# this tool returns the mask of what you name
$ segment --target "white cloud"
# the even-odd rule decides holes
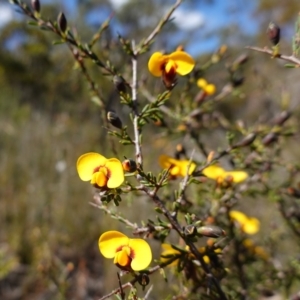
[[[1,4],[0,5],[0,27],[1,27],[5,25],[12,20],[13,20],[14,16],[14,14],[13,9],[11,5]]]
[[[204,16],[201,12],[193,11],[189,11],[181,9],[176,9],[172,15],[173,18],[174,16],[174,21],[179,28],[183,30],[192,30],[200,27],[204,24],[205,20]]]
[[[122,8],[122,6],[123,6],[130,0],[110,0],[110,1],[112,5],[115,10],[118,10]]]

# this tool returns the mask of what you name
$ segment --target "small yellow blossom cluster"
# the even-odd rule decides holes
[[[201,78],[197,80],[197,86],[207,95],[211,95],[215,94],[216,90],[216,86],[215,85],[210,83],[210,84],[203,78]]]
[[[249,217],[240,211],[233,210],[231,211],[230,211],[229,215],[232,220],[241,230],[243,232],[250,235],[256,234],[259,230],[260,228],[260,224],[259,220],[253,217]]]
[[[161,155],[159,158],[159,162],[160,166],[164,169],[168,169],[170,174],[172,178],[176,178],[178,176],[185,177],[187,174],[190,175],[194,172],[196,168],[196,164],[187,160],[182,160],[173,158],[166,155]],[[222,184],[223,182],[227,182],[240,183],[244,181],[248,178],[248,174],[244,171],[226,171],[218,165],[212,165],[205,168],[202,172],[202,174],[211,179],[215,180],[218,184]]]
[[[195,258],[193,254],[190,251],[189,247],[187,246],[183,249],[179,250],[179,247],[175,247],[170,244],[164,243],[160,246],[162,246],[163,251],[162,251],[160,260],[162,263],[166,263],[171,262],[167,265],[171,267],[179,265],[180,259],[184,257],[183,256],[192,260]],[[208,255],[203,255],[203,259],[206,264],[210,264],[210,260]],[[201,247],[197,250],[202,254],[205,254],[206,250],[206,247]],[[223,251],[219,248],[213,251],[216,255],[221,253]]]

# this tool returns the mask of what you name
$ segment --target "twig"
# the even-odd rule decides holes
[[[162,212],[169,221],[171,224],[173,229],[175,229],[179,235],[186,243],[189,247],[191,251],[200,263],[206,275],[212,282],[216,289],[218,294],[219,294],[220,300],[227,300],[227,298],[220,285],[219,282],[210,271],[210,268],[205,262],[202,254],[200,254],[197,248],[194,244],[194,243],[188,240],[185,235],[183,230],[176,219],[172,216],[168,209],[165,206],[162,200],[155,194],[146,187],[144,187],[144,190],[147,195],[152,198],[152,199],[156,205],[160,208]]]
[[[89,202],[90,205],[97,208],[102,210],[104,211],[115,219],[116,219],[125,224],[131,228],[135,230],[137,230],[140,228],[137,226],[138,225],[133,223],[121,216],[117,214],[116,214],[109,209],[105,205],[101,204],[97,204],[92,202]],[[98,196],[96,194],[94,198]]]
[[[133,51],[132,60],[132,97],[133,111],[134,117],[133,121],[135,142],[135,147],[136,161],[141,167],[143,162],[142,155],[140,141],[140,133],[138,125],[139,116],[138,113],[138,109],[137,88],[137,57],[138,53],[135,48],[135,44],[133,40],[132,43],[132,47]]]
[[[300,60],[298,59],[294,56],[293,55],[289,56],[281,54],[277,54],[275,57],[295,64],[299,67],[300,67]],[[268,47],[261,48],[252,46],[248,46],[245,48],[252,50],[264,53],[269,55],[273,57],[274,57],[272,50],[267,48]]]
[[[179,116],[169,108],[167,106],[163,105],[162,104],[159,108],[161,111],[170,117],[174,119],[179,120],[180,118],[180,116]],[[149,102],[154,103],[156,101],[155,97],[152,96],[149,92],[149,91],[142,87],[141,92],[143,95]]]
[[[146,39],[139,47],[136,51],[136,54],[139,54],[143,48],[149,46],[149,45],[159,33],[164,25],[167,23],[170,18],[172,14],[175,10],[182,2],[182,0],[177,0],[176,2],[165,15],[161,20],[157,26]]]
[[[149,297],[151,292],[152,292],[154,285],[151,285],[146,294],[144,298],[144,300],[145,300]]]
[[[123,290],[122,283],[121,285],[121,280],[119,272],[117,272],[118,282],[119,282],[120,294],[122,300],[125,300],[125,294]]]
[[[181,202],[182,202],[185,190],[187,187],[188,182],[190,175],[189,177],[189,172],[192,162],[192,161],[194,154],[195,150],[193,150],[191,155],[190,158],[189,163],[187,167],[187,171],[186,175],[183,180],[182,183],[179,195],[177,199],[176,198],[176,203],[181,204]]]

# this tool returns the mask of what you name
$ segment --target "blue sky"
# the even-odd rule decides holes
[[[221,42],[216,31],[221,29],[229,24],[234,24],[240,27],[244,33],[253,34],[258,30],[258,22],[253,21],[253,17],[256,1],[248,1],[232,0],[228,1],[220,0],[215,0],[212,4],[208,4],[204,1],[196,0],[185,0],[176,12],[174,21],[180,29],[180,33],[177,38],[179,44],[182,35],[183,39],[187,37],[190,42],[186,45],[186,49],[190,54],[195,55],[204,52],[216,50]],[[6,0],[0,0],[0,26],[14,18],[18,17],[13,11],[12,6],[7,4]],[[63,0],[56,1],[59,9],[64,11],[68,17],[76,13],[77,0]],[[96,10],[89,16],[92,22],[94,17],[96,20],[106,19],[112,11],[106,10]],[[110,0],[115,10],[121,9],[122,5],[129,0]],[[39,0],[42,2],[54,2],[49,0]],[[121,30],[117,25],[116,21],[116,32]]]

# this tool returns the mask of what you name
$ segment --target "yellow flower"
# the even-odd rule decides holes
[[[229,214],[231,219],[236,222],[244,233],[252,235],[257,233],[259,231],[260,227],[260,223],[258,219],[249,217],[243,213],[239,211],[232,210]]]
[[[202,89],[207,95],[212,95],[216,92],[216,88],[214,84],[208,84],[206,80],[203,78],[199,78],[201,79],[198,79],[197,83],[198,87]]]
[[[174,248],[169,244],[163,243],[162,245],[163,251],[161,254],[161,259],[160,259],[162,263],[170,261],[173,258],[181,256],[182,253]],[[178,265],[179,261],[179,259],[177,259],[173,261],[167,266],[174,266]]]
[[[148,267],[151,262],[152,258],[152,254],[151,249],[149,245],[145,240],[141,239],[131,239],[126,236],[120,232],[116,231],[107,231],[100,236],[98,245],[101,253],[104,257],[110,259],[114,258],[114,263],[120,268],[126,270],[130,270],[139,271],[144,269]]]
[[[169,169],[169,172],[171,176],[180,176],[184,177],[187,175],[187,171],[188,171],[188,175],[191,175],[195,169],[196,168],[196,164],[187,160],[178,160],[173,158],[166,155],[161,155],[159,158],[159,163],[161,167],[165,169]]]
[[[225,181],[231,182],[238,183],[242,182],[248,178],[248,174],[246,172],[242,171],[226,171],[222,168],[219,166],[215,165],[211,165],[203,170],[202,173],[207,177],[211,179],[215,180],[220,184],[224,182]]]
[[[123,169],[122,164],[118,159],[114,158],[108,159],[97,153],[92,152],[81,155],[78,159],[77,162],[77,169],[80,179],[84,181],[91,181],[91,184],[95,185],[101,188],[117,188],[123,183],[124,179],[124,173]]]
[[[162,263],[167,262],[172,260],[172,258],[178,257],[178,258],[171,262],[168,266],[177,266],[179,262],[179,258],[180,256],[185,255],[191,260],[195,259],[194,255],[190,252],[189,246],[185,246],[185,249],[182,249],[182,251],[176,250],[173,246],[169,244],[163,243],[162,245],[163,251],[161,254],[161,259],[160,259]],[[203,255],[203,260],[208,264],[210,263],[210,259],[207,255]],[[202,254],[203,254],[207,251],[205,247],[201,247],[197,250]],[[213,251],[216,253],[220,253],[221,249],[217,249]]]
[[[249,252],[265,260],[268,260],[270,258],[268,253],[267,253],[263,247],[255,245],[255,243],[250,239],[245,239],[243,242],[244,247],[248,249]]]
[[[149,60],[148,65],[149,70],[152,75],[159,77],[164,74],[173,76],[174,74],[178,74],[182,76],[186,75],[192,71],[195,65],[195,61],[193,59],[190,55],[183,51],[176,51],[168,55],[163,55],[162,53],[158,52],[153,53]]]

